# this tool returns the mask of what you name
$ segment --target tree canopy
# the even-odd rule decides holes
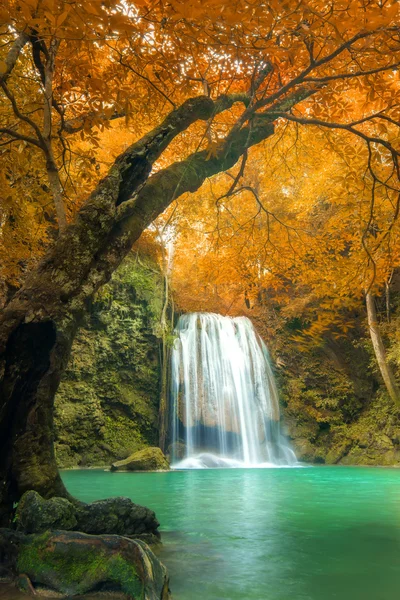
[[[261,2],[206,0],[160,2],[144,1],[129,2],[103,1],[7,0],[0,13],[2,43],[0,56],[1,90],[0,101],[2,180],[2,245],[1,252],[3,268],[13,284],[32,259],[43,252],[54,237],[56,227],[64,228],[118,153],[189,98],[204,94],[216,103],[206,120],[183,129],[153,166],[157,170],[198,150],[206,149],[208,158],[217,157],[230,137],[246,126],[255,127],[259,118],[270,120],[279,132],[266,152],[277,152],[279,136],[290,122],[339,132],[320,146],[323,152],[333,143],[348,164],[339,177],[350,179],[364,170],[369,181],[366,187],[385,188],[396,217],[398,180],[399,10],[398,2],[317,2]],[[225,191],[238,186],[236,182],[229,182]],[[240,172],[245,171],[246,155]]]

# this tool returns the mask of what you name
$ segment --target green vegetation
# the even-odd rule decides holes
[[[79,543],[80,541],[65,543],[62,538],[58,541],[50,531],[27,539],[21,546],[17,564],[18,572],[26,574],[35,582],[49,584],[62,593],[74,595],[90,590],[99,582],[106,581],[118,585],[122,591],[138,598],[143,597],[143,585],[133,563],[117,553],[111,553],[99,548],[100,544],[93,544],[93,548],[86,544]]]
[[[162,276],[151,258],[132,252],[110,281],[97,295],[93,303],[87,323],[81,330],[74,344],[72,356],[56,398],[56,452],[60,467],[87,466],[108,464],[113,460],[122,459],[148,445],[156,445],[160,378],[159,361],[159,326],[163,300]]]
[[[326,463],[385,465],[399,464],[400,460],[400,411],[389,397],[379,373],[370,339],[361,315],[356,315],[353,320],[355,327],[344,336],[337,338],[325,334],[319,346],[300,349],[291,339],[293,328],[291,322],[277,333],[274,342],[274,350],[282,367],[278,371],[278,382],[284,407],[285,420],[299,457],[309,462]],[[392,299],[392,317],[389,324],[385,313],[383,298],[380,314],[381,323],[389,358],[396,372],[400,367],[400,335],[399,300],[396,293]],[[301,323],[296,323],[296,330],[301,329]]]

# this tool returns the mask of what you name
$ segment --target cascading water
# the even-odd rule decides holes
[[[257,467],[288,466],[296,464],[296,457],[281,432],[278,396],[266,346],[255,330],[250,320],[245,317],[232,318],[210,313],[193,313],[181,316],[177,324],[175,341],[172,353],[171,389],[172,411],[172,467],[177,468],[237,467]]]

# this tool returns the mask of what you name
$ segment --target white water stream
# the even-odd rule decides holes
[[[210,313],[193,313],[181,316],[176,327],[176,338],[172,354],[171,393],[172,405],[172,464],[173,468],[258,467],[291,466],[296,464],[296,457],[280,430],[280,417],[278,396],[266,346],[247,317],[232,318]]]

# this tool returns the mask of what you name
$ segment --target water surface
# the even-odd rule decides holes
[[[400,470],[392,469],[345,467],[312,467],[287,469],[232,469],[171,472],[165,473],[112,473],[94,470],[64,472],[62,476],[70,492],[85,501],[121,495],[130,497],[134,502],[146,505],[155,510],[163,533],[164,546],[160,557],[169,569],[174,600],[398,600],[400,596]]]

